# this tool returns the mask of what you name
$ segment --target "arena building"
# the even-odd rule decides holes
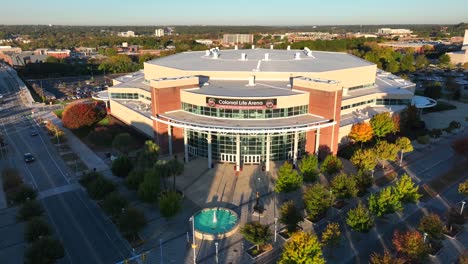
[[[207,165],[211,168],[214,161],[235,163],[237,171],[241,169],[243,164],[264,164],[267,171],[271,161],[290,160],[294,163],[305,153],[316,154],[321,149],[336,153],[338,145],[345,142],[352,124],[367,120],[377,113],[401,111],[412,101],[415,87],[413,83],[377,69],[375,64],[346,53],[303,50],[288,50],[260,49],[238,50],[225,50],[213,49],[202,52],[186,52],[153,60],[145,63],[144,70],[115,79],[113,86],[95,98],[108,100],[112,115],[153,138],[166,154],[183,153],[187,162],[193,157],[207,157]]]

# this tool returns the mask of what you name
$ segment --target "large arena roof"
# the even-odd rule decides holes
[[[236,50],[232,50],[219,50],[216,57],[212,51],[209,56],[206,52],[185,52],[149,61],[148,63],[165,67],[173,68],[181,70],[206,71],[242,71],[265,72],[321,72],[368,66],[374,64],[349,54],[338,52],[332,52],[312,51],[308,54],[302,50],[285,50],[263,49],[254,49]],[[242,59],[242,54],[245,54],[245,60]],[[268,59],[265,54],[268,54]]]

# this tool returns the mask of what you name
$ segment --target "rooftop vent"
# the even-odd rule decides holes
[[[300,54],[298,51],[296,54],[295,52],[295,56],[294,59],[296,60],[300,60],[301,59]]]
[[[238,50],[238,45],[235,45],[234,48],[236,50]]]
[[[210,56],[210,50],[206,50],[205,52],[205,56]]]
[[[246,53],[241,53],[241,60],[247,60],[247,56]]]
[[[287,47],[287,50],[291,50],[291,46],[289,44]]]
[[[304,51],[305,54],[309,57],[315,57],[312,55],[312,51],[307,47],[305,47],[303,51]]]
[[[249,76],[249,82],[248,86],[255,86],[255,76],[251,75],[253,76]]]
[[[255,49],[255,45],[252,45],[251,48],[254,49]]]
[[[213,55],[213,59],[218,59],[219,55],[219,53],[218,52],[214,52]]]
[[[274,49],[274,45],[271,44],[270,47],[271,51],[272,50]]]
[[[264,60],[267,61],[269,60],[269,55],[270,54],[266,53],[264,55]]]

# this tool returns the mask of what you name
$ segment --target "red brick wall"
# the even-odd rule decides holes
[[[320,138],[319,147],[320,149],[328,147],[332,153],[336,154],[338,143],[338,137],[340,117],[342,96],[342,91],[327,91],[317,90],[295,86],[294,89],[301,90],[309,93],[309,113],[321,116],[328,119],[332,119],[338,123],[336,125],[320,130]],[[314,153],[315,147],[315,131],[308,131],[306,137],[306,151],[310,153]]]
[[[158,89],[152,88],[151,87],[152,108],[153,106],[152,113],[154,115],[161,114],[169,111],[180,110],[181,108],[180,90],[198,87],[198,85],[188,85],[184,86]],[[154,121],[153,122],[153,126],[155,133],[156,143],[161,147],[161,153],[168,153],[168,125]],[[183,129],[173,127],[172,132],[173,152],[182,152],[184,148],[183,147]]]

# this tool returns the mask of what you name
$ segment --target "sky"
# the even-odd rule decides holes
[[[215,1],[201,0],[86,0],[74,1],[52,0],[10,0],[1,4],[0,24],[42,24],[65,25],[315,25],[404,24],[453,24],[461,22],[468,22],[468,0],[462,0],[352,0],[219,0]]]

